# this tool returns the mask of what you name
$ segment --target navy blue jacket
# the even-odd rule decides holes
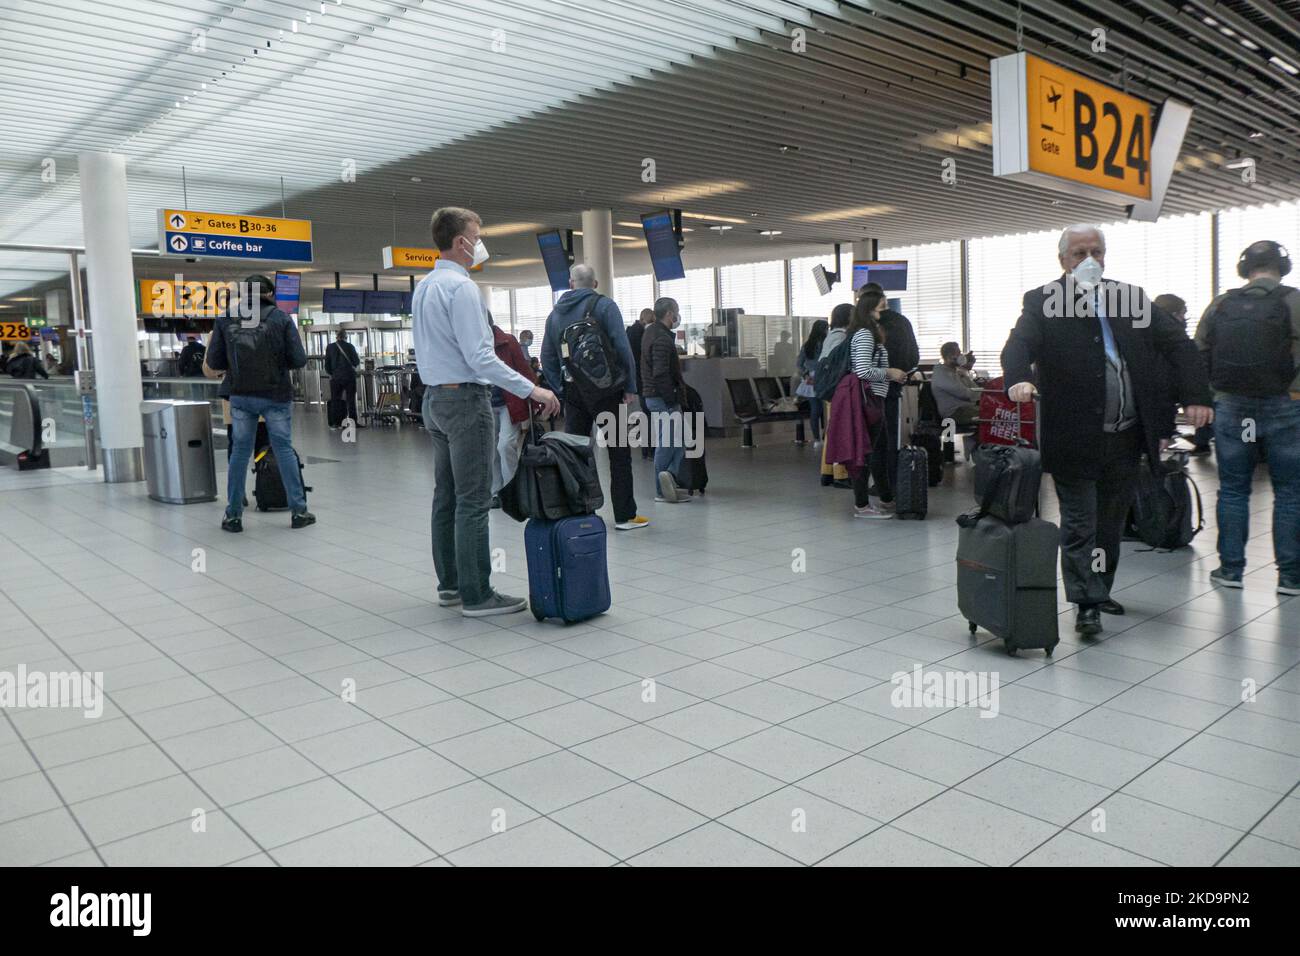
[[[564,329],[583,320],[589,306],[589,300],[598,294],[592,289],[582,288],[568,291],[559,299],[547,319],[541,353],[541,361],[546,380],[561,397],[565,381],[560,356],[561,335]],[[615,302],[607,296],[601,296],[592,313],[592,318],[600,323],[615,350],[626,376],[624,393],[637,394],[637,363],[633,356],[621,314]]]

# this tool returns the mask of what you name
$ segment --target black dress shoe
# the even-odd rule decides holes
[[[833,482],[833,475],[822,475],[820,479],[821,486],[826,487],[830,487]]]
[[[846,479],[839,479],[833,481],[833,487],[843,489],[852,489],[852,483]]]
[[[1101,633],[1103,629],[1100,618],[1098,607],[1084,607],[1080,606],[1077,614],[1075,627],[1076,631],[1085,636],[1091,636]]]
[[[224,516],[221,523],[222,530],[234,533],[242,533],[242,518]]]
[[[1120,603],[1112,599],[1109,599],[1098,605],[1098,610],[1103,613],[1115,615],[1125,615],[1125,608]]]

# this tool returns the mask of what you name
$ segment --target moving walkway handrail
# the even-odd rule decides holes
[[[43,450],[42,441],[42,421],[39,398],[35,388],[27,382],[13,381],[0,381],[0,389],[20,392],[20,397],[15,400],[15,411],[18,407],[18,401],[26,400],[30,414],[31,430],[31,441],[29,445],[22,447],[15,445],[21,451],[27,452],[30,458],[39,458]],[[5,444],[13,444],[13,434]]]

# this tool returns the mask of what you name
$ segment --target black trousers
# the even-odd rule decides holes
[[[341,399],[346,399],[347,405],[347,416],[355,422],[358,421],[356,400],[357,392],[357,383],[355,378],[349,381],[343,380],[337,380],[331,377],[330,384],[330,395],[332,402]]]
[[[1068,601],[1081,605],[1097,605],[1109,599],[1118,563],[1124,525],[1133,500],[1143,439],[1141,426],[1135,426],[1119,433],[1103,433],[1101,460],[1101,477],[1097,479],[1074,479],[1053,475],[1060,507],[1061,543],[1061,567]]]
[[[626,522],[637,515],[637,507],[633,492],[633,478],[630,447],[620,442],[617,432],[604,435],[609,458],[610,474],[610,494],[616,523]],[[591,436],[598,416],[608,411],[616,420],[622,396],[615,396],[605,400],[592,408],[587,408],[576,395],[569,394],[564,405],[565,429],[567,433]]]
[[[883,401],[885,414],[878,434],[872,434],[873,449],[870,459],[871,474],[883,502],[894,501],[894,487],[897,470],[899,416],[901,412],[901,387],[896,383],[890,383],[889,390]]]

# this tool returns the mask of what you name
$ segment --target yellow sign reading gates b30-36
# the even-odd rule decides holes
[[[303,220],[224,214],[189,210],[161,209],[160,214],[165,232],[198,233],[209,235],[236,236],[310,242],[312,238],[312,224],[310,220]]]
[[[1025,55],[1028,134],[1028,162],[1031,170],[1146,200],[1151,199],[1151,179],[1149,165],[1152,130],[1151,108],[1148,103],[1031,55]]]

